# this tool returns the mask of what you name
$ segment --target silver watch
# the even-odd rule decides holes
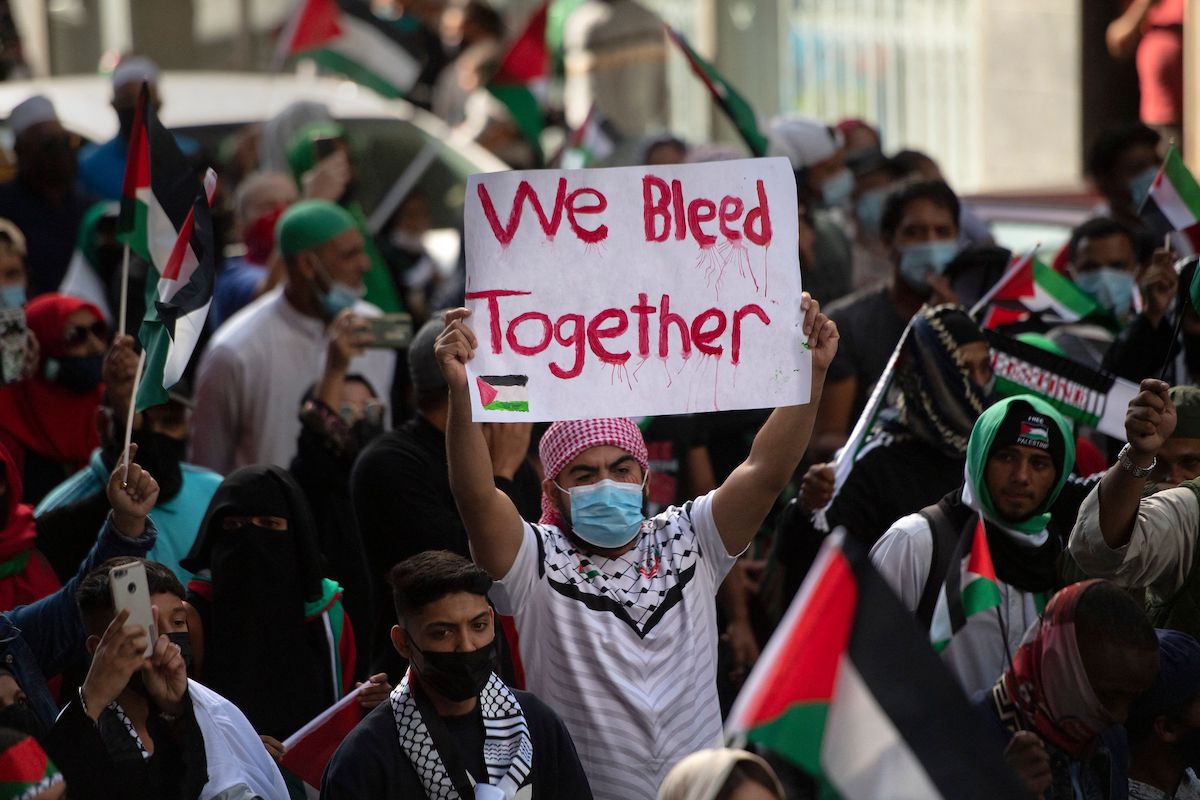
[[[1143,479],[1149,476],[1155,468],[1157,463],[1157,457],[1153,458],[1151,464],[1146,467],[1138,467],[1129,457],[1129,453],[1132,448],[1131,444],[1126,443],[1119,452],[1118,457],[1118,461],[1123,469],[1136,478]]]

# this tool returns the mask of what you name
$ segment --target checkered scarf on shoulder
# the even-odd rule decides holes
[[[528,727],[519,700],[494,672],[478,698],[485,734],[483,754],[490,784],[503,791],[507,800],[512,800],[532,771],[533,748]],[[410,671],[393,691],[390,698],[401,746],[421,780],[427,797],[433,800],[459,800],[460,796],[436,748],[410,690]]]

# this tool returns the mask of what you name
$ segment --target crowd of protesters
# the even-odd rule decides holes
[[[466,370],[477,346],[462,273],[435,267],[423,237],[432,226],[429,198],[411,193],[375,236],[355,193],[354,136],[319,103],[300,103],[231,140],[257,142],[232,165],[180,138],[198,173],[214,166],[230,219],[203,342],[167,402],[137,410],[137,322],[118,332],[117,308],[140,321],[148,267],[135,252],[126,288],[116,230],[126,153],[141,87],[161,103],[154,62],[126,57],[111,75],[118,135],[80,150],[49,99],[32,95],[10,113],[17,173],[0,191],[0,797],[280,799],[305,796],[283,743],[344,697],[363,710],[324,768],[321,798],[775,799],[821,797],[820,783],[777,752],[723,748],[722,720],[833,528],[861,547],[930,640],[1031,798],[1200,798],[1200,470],[1200,321],[1188,293],[1198,265],[1183,237],[1155,241],[1137,213],[1164,154],[1160,131],[1137,122],[1093,133],[1086,167],[1099,204],[1054,260],[1053,269],[1093,303],[1083,319],[1033,313],[994,327],[969,311],[1010,267],[1009,254],[921,151],[888,152],[870,122],[782,115],[764,126],[770,155],[789,159],[798,191],[800,308],[812,363],[811,402],[773,410],[510,425],[472,422]],[[570,126],[601,110],[619,145],[598,166],[694,163],[746,156],[737,149],[667,133],[661,23],[634,2],[583,2],[556,30]],[[503,51],[504,19],[482,1],[411,4],[404,18],[436,49],[412,97],[516,166],[533,166],[531,144],[481,87]],[[997,330],[1029,345],[1137,384],[1119,441],[994,375],[988,336]],[[940,599],[959,577],[955,557],[968,537],[985,538],[999,596],[994,611],[946,624]],[[154,617],[149,629],[116,604],[113,571],[143,564]],[[382,309],[409,312],[416,331],[404,349],[377,346],[370,322]],[[854,430],[881,379],[888,391],[863,439]],[[1135,1],[1137,24],[1172,4]],[[1123,22],[1110,45],[1137,48]]]

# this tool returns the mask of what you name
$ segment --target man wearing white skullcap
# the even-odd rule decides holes
[[[90,144],[79,154],[79,182],[89,191],[104,199],[120,200],[130,133],[142,84],[147,84],[150,102],[157,108],[161,106],[158,90],[159,68],[152,60],[143,56],[129,56],[121,60],[112,73],[113,105],[119,121],[119,133],[103,145]]]
[[[10,219],[26,237],[28,276],[28,293],[30,297],[56,289],[66,271],[73,253],[78,228],[89,202],[75,187],[76,168],[75,139],[62,127],[51,100],[36,94],[19,103],[10,113],[8,124],[13,134],[17,166],[16,178],[0,186],[0,217]]]

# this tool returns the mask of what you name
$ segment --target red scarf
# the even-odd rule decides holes
[[[1098,581],[1090,580],[1069,585],[1059,591],[1048,604],[1039,623],[1030,633],[1013,658],[1012,664],[1001,679],[1009,699],[1019,710],[1022,728],[1031,728],[1049,742],[1075,759],[1083,759],[1092,747],[1098,734],[1113,723],[1113,719],[1095,694],[1083,665],[1074,628],[1074,614],[1079,598],[1087,588]]]
[[[77,469],[86,464],[91,453],[100,443],[95,417],[103,391],[102,385],[85,394],[78,394],[41,376],[47,359],[65,356],[64,334],[68,317],[79,310],[91,311],[99,321],[104,317],[94,305],[77,298],[56,294],[44,294],[29,302],[25,309],[27,324],[39,342],[41,354],[34,377],[0,388],[0,429],[27,450]]]
[[[4,472],[7,488],[5,498],[7,510],[6,522],[0,533],[0,610],[8,610],[20,605],[33,602],[51,594],[62,586],[57,577],[43,556],[35,549],[36,533],[32,508],[28,505],[20,503],[23,487],[20,473],[7,449],[0,445],[0,467]]]

